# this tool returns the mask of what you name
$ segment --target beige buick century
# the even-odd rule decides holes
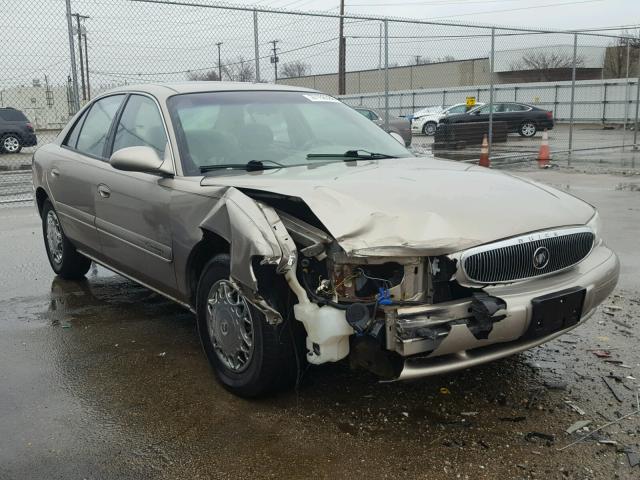
[[[132,86],[106,92],[83,108],[53,142],[38,149],[33,160],[33,181],[49,260],[55,273],[70,280],[82,277],[94,261],[180,303],[196,314],[199,336],[208,359],[222,384],[237,395],[256,397],[292,383],[305,363],[320,364],[346,359],[389,380],[414,378],[453,371],[514,354],[552,339],[584,322],[615,287],[620,267],[616,256],[601,240],[598,214],[592,206],[562,191],[477,166],[412,155],[403,145],[351,108],[320,92],[287,86],[220,82]]]

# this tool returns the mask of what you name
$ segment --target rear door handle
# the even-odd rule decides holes
[[[58,169],[54,168],[52,168],[50,174],[54,177],[58,177],[60,174]]]
[[[111,193],[110,188],[103,184],[99,184],[97,188],[99,195],[104,198],[109,198]]]

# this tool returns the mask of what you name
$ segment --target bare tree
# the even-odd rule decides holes
[[[192,81],[218,81],[219,79],[217,70],[207,70],[209,71],[187,72],[187,80]]]
[[[297,60],[284,63],[280,68],[279,72],[282,77],[299,77],[306,76],[310,69],[310,65],[301,61]]]
[[[539,72],[540,81],[549,81],[553,79],[554,70],[562,69],[573,68],[573,55],[567,53],[548,51],[533,51],[523,55],[520,60],[511,64],[511,70],[530,70]],[[576,67],[582,67],[585,63],[583,56],[579,55],[576,58]]]
[[[603,77],[608,78],[624,78],[626,75],[627,43],[628,41],[629,49],[629,72],[630,76],[637,76],[638,55],[640,50],[640,31],[634,32],[623,31],[623,35],[628,38],[618,38],[605,49]]]
[[[253,62],[245,59],[245,58],[241,56],[234,60],[225,62],[222,66],[223,75],[223,79],[227,79],[232,81],[245,82],[251,82],[255,81],[255,68]]]

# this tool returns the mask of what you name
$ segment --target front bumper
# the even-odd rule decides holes
[[[507,317],[493,324],[493,328],[486,339],[477,339],[469,329],[465,320],[469,318],[471,299],[466,299],[431,305],[389,309],[385,312],[387,321],[387,349],[393,350],[406,357],[403,368],[397,379],[408,379],[441,374],[477,365],[515,354],[546,342],[580,325],[593,314],[596,308],[614,290],[619,274],[619,262],[617,256],[601,243],[584,260],[574,267],[552,276],[506,285],[499,285],[483,288],[485,292],[506,301],[506,310],[499,311]],[[523,338],[531,320],[532,310],[531,301],[535,298],[577,286],[584,288],[586,292],[580,321],[573,326],[536,339]],[[434,343],[422,338],[400,340],[395,334],[398,322],[421,317],[434,324],[451,325],[449,332],[438,342],[436,349],[428,350]]]

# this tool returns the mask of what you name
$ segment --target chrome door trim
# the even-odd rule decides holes
[[[158,258],[167,263],[171,263],[173,259],[171,246],[168,246],[144,236],[126,229],[97,217],[95,218],[95,226],[99,233],[102,233],[138,249],[148,254]]]

